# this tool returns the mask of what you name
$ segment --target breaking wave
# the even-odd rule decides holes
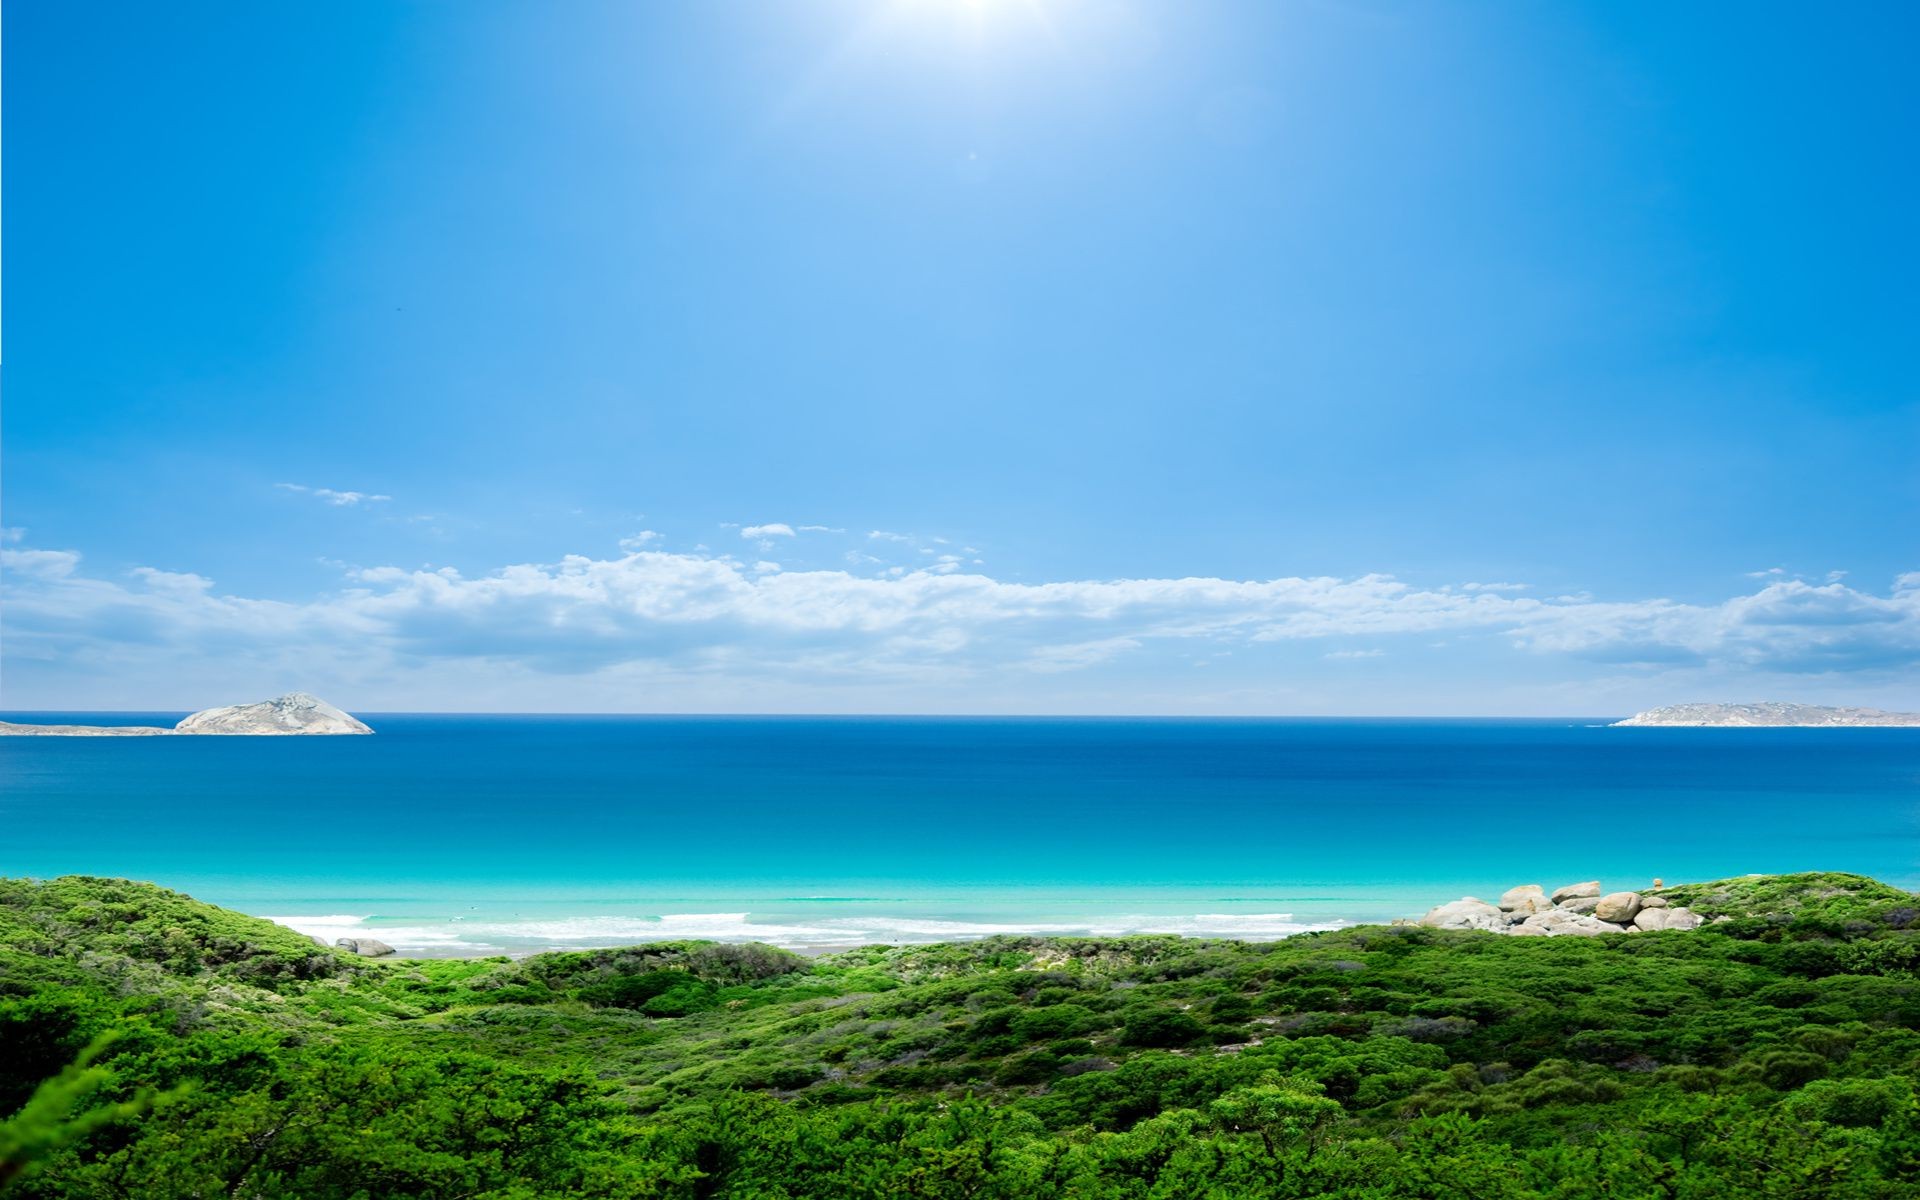
[[[664,914],[657,917],[608,916],[526,920],[385,918],[376,916],[274,916],[266,918],[329,943],[340,937],[371,936],[393,945],[402,955],[445,956],[536,953],[543,950],[578,949],[675,940],[754,941],[795,949],[830,950],[877,944],[924,944],[1008,935],[1083,936],[1110,937],[1156,934],[1266,941],[1312,931],[1339,928],[1346,922],[1299,922],[1289,913],[1160,915],[1105,915],[1077,920],[979,921],[869,915],[810,920],[755,919],[749,912]]]

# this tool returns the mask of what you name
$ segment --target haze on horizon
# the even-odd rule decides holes
[[[1785,700],[1920,709],[1920,397],[1911,288],[1920,266],[1913,6],[1514,4],[826,0],[800,5],[19,5],[7,14],[8,327],[0,569],[0,709],[190,709],[307,689],[349,710],[1610,715],[1686,700]]]

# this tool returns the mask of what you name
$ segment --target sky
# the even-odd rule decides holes
[[[808,0],[804,3],[180,3],[12,5],[5,15],[5,384],[0,443],[0,709],[186,710],[303,689],[358,711],[1611,715],[1678,701],[1775,699],[1920,708],[1920,373],[1912,292],[1920,267],[1920,97],[1909,68],[1920,12],[1910,5],[1380,3],[1082,0]]]

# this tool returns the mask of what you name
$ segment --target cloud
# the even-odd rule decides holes
[[[313,487],[291,483],[276,483],[275,487],[286,490],[311,495],[330,505],[340,507],[354,506],[364,503],[386,502],[392,499],[390,495],[337,490],[321,487]]]
[[[817,532],[835,534],[842,534],[847,531],[843,528],[830,527],[821,525],[802,525],[797,527],[800,532]]]
[[[664,535],[652,530],[641,530],[634,534],[620,539],[618,544],[621,549],[631,551],[643,549],[661,540]]]
[[[470,666],[493,677],[592,676],[614,681],[707,677],[750,691],[770,679],[821,687],[910,679],[931,689],[960,678],[987,681],[1009,695],[1024,695],[1008,674],[1102,671],[1173,648],[1215,656],[1246,647],[1242,670],[1271,673],[1275,662],[1384,656],[1383,640],[1404,637],[1415,656],[1437,638],[1453,641],[1449,654],[1520,655],[1656,670],[1685,666],[1780,674],[1897,673],[1920,666],[1920,573],[1902,576],[1885,595],[1834,583],[1777,580],[1717,603],[1534,598],[1456,585],[1421,587],[1384,575],[1233,580],[1207,577],[1008,582],[962,568],[956,557],[872,577],[841,570],[790,570],[703,553],[668,553],[642,545],[620,556],[510,565],[482,574],[385,566],[352,571],[339,591],[301,601],[228,595],[203,576],[143,568],[114,578],[90,574],[78,552],[13,546],[0,550],[0,610],[9,658],[121,678],[165,679],[204,671],[281,671],[280,678],[406,679]],[[1373,644],[1363,650],[1327,649],[1337,639]]]
[[[80,562],[80,555],[74,551],[26,549],[0,550],[0,569],[40,578],[61,578],[74,574]]]
[[[1469,582],[1460,585],[1460,590],[1470,592],[1516,593],[1529,590],[1530,585],[1522,583],[1504,582]]]
[[[790,525],[783,523],[767,523],[767,524],[744,526],[739,531],[741,538],[753,540],[762,540],[777,536],[789,538],[796,536],[796,532]]]

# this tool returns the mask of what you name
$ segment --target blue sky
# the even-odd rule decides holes
[[[16,6],[8,17],[2,705],[184,709],[304,686],[350,707],[514,710],[1603,714],[1677,700],[1774,698],[1920,704],[1920,415],[1911,287],[1920,263],[1912,7],[1703,4],[1092,3],[1087,0],[823,0],[802,4]]]

